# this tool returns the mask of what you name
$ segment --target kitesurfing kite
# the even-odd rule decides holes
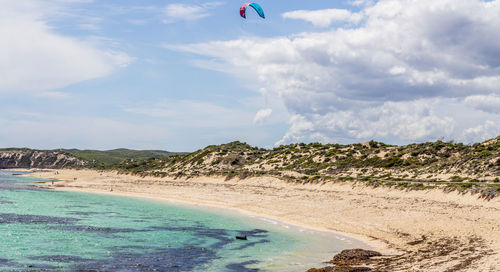
[[[246,3],[240,7],[240,13],[241,17],[246,18],[246,10],[248,6],[251,6],[258,14],[258,15],[264,19],[265,19],[264,13],[262,8],[256,3]]]

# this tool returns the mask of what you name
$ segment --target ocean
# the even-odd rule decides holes
[[[246,215],[236,211],[138,198],[85,193],[65,192],[40,189],[33,186],[44,180],[21,176],[11,171],[0,171],[0,271],[203,271],[305,271],[309,268],[323,266],[322,262],[330,259],[334,254],[343,249],[364,246],[360,242],[338,235],[287,225],[277,221]],[[247,240],[234,239],[237,236],[247,236]]]

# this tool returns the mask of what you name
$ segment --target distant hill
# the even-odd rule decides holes
[[[120,148],[122,149],[116,149],[104,151],[92,150],[65,149],[61,149],[60,151],[86,161],[89,162],[89,167],[108,167],[112,165],[119,164],[126,160],[132,160],[139,161],[159,158],[164,158],[185,153],[163,151],[161,150],[135,150]]]

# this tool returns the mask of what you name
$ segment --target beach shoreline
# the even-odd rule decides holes
[[[101,171],[64,169],[37,171],[27,174],[32,177],[51,179],[56,181],[40,184],[41,187],[60,190],[108,194],[147,198],[236,210],[251,215],[267,218],[300,227],[332,232],[364,242],[372,248],[386,255],[398,256],[393,263],[386,266],[396,271],[498,271],[500,240],[500,201],[496,199],[485,201],[473,195],[461,195],[455,192],[447,193],[438,190],[422,191],[403,191],[386,188],[372,188],[351,183],[316,184],[303,184],[291,183],[269,177],[259,177],[227,180],[223,177],[203,177],[184,179],[141,177]]]

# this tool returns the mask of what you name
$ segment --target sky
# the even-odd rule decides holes
[[[123,147],[137,149],[160,149],[174,151],[193,151],[211,144],[219,144],[237,140],[261,147],[301,142],[339,143],[344,144],[374,140],[394,144],[403,144],[439,140],[472,143],[500,136],[500,1],[468,0],[310,0],[259,0],[267,19],[261,18],[249,7],[246,20],[240,17],[239,8],[245,1],[93,0],[0,0],[0,147],[107,149]]]

